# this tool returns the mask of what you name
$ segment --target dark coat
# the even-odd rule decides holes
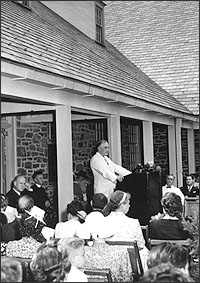
[[[11,190],[7,193],[6,194],[6,195],[8,199],[8,205],[12,207],[17,208],[18,211],[18,201],[20,197],[13,189],[9,189]],[[28,192],[26,189],[20,194],[23,195],[28,194]]]
[[[1,240],[6,242],[10,241],[19,240],[22,238],[19,227],[20,227],[19,222],[20,221],[16,218],[13,222],[5,224],[2,227],[2,238]]]
[[[46,211],[48,209],[45,206],[45,202],[49,199],[45,190],[44,187],[42,187],[38,188],[36,184],[35,184],[31,186],[31,189],[34,191],[30,191],[29,190],[28,195],[33,198],[34,202],[35,205],[42,209]]]
[[[180,188],[180,189],[185,196],[192,197],[197,197],[195,196],[199,195],[199,188],[195,186],[192,186],[192,188],[190,192],[189,191],[187,186],[186,185]]]

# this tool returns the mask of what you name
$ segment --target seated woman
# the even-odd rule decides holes
[[[65,251],[69,255],[69,259],[72,265],[69,273],[67,278],[67,282],[88,282],[88,279],[86,274],[85,274],[80,270],[78,269],[83,269],[84,267],[84,240],[79,238],[73,237],[70,238],[60,239],[58,243],[62,248],[63,256],[65,256]]]
[[[69,259],[69,257],[67,253],[65,253],[65,257],[63,257],[62,250],[58,247],[56,239],[52,239],[42,244],[41,244],[34,255],[30,264],[30,268],[32,272],[34,279],[34,281],[39,282],[67,282],[66,280],[67,276],[71,269],[71,263]]]
[[[180,196],[174,193],[167,193],[162,197],[161,202],[163,210],[163,215],[159,214],[159,217],[161,218],[152,220],[149,225],[149,234],[150,238],[154,239],[167,240],[183,240],[191,237],[190,236],[188,232],[189,231],[184,230],[182,222],[182,215],[183,209],[181,200]]]
[[[18,205],[22,213],[20,221],[20,230],[22,237],[31,237],[38,241],[39,242],[43,242],[47,240],[50,236],[48,237],[46,236],[49,232],[53,234],[51,236],[55,235],[54,234],[54,229],[48,228],[47,228],[43,218],[45,211],[41,209],[34,205],[34,201],[33,200],[30,196],[26,195],[20,197],[18,203]]]
[[[78,228],[84,220],[86,216],[86,212],[84,210],[83,204],[78,200],[74,200],[69,204],[67,206],[67,211],[68,221],[64,222],[57,223],[56,227],[55,228],[55,238],[66,238],[75,236]]]
[[[188,275],[189,275],[189,271],[191,262],[191,256],[190,256],[188,248],[184,246],[173,243],[166,242],[155,246],[151,248],[147,262],[148,269],[164,263],[168,263],[175,267],[180,269],[182,271]]]
[[[143,276],[139,282],[169,282],[167,283],[171,282],[175,283],[176,282],[195,282],[190,276],[186,274],[178,268],[175,267],[168,263],[162,263],[162,264],[155,266],[149,269],[145,272]]]
[[[138,219],[134,219],[127,216],[126,217],[126,213],[129,211],[130,205],[130,194],[128,194],[122,191],[118,190],[113,193],[112,193],[109,201],[107,205],[104,210],[105,215],[109,215],[106,218],[106,222],[108,227],[113,227],[114,235],[109,239],[112,240],[124,240],[131,241],[136,240],[138,245],[139,249],[141,249],[145,247],[145,242],[140,224]]]

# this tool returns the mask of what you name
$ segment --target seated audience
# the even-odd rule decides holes
[[[92,208],[93,210],[86,216],[85,221],[78,229],[76,235],[81,238],[88,239],[91,237],[94,239],[101,238],[105,238],[113,235],[113,231],[109,232],[109,227],[106,226],[105,218],[103,214],[103,209],[106,205],[108,201],[106,196],[104,194],[100,193],[95,193],[97,194],[94,194],[91,202],[92,204]]]
[[[153,267],[147,270],[144,274],[139,281],[140,282],[184,282],[194,282],[194,280],[188,275],[184,273],[184,272],[168,263],[164,263]]]
[[[169,240],[183,240],[189,238],[190,238],[189,232],[184,230],[182,222],[182,218],[183,208],[180,196],[174,193],[167,193],[162,197],[161,202],[161,203],[163,210],[163,215],[159,214],[158,217],[152,217],[153,220],[150,222],[149,227],[149,234],[150,238],[154,239]]]
[[[88,279],[86,275],[81,271],[79,269],[84,268],[84,240],[79,238],[71,237],[73,238],[70,238],[60,239],[58,243],[62,248],[63,254],[65,254],[65,250],[66,250],[68,255],[69,255],[69,259],[72,265],[69,273],[67,278],[67,282],[88,282]]]
[[[23,274],[22,267],[20,262],[14,259],[8,258],[1,258],[1,282],[22,282],[22,278]]]
[[[113,193],[112,193],[109,201],[107,205],[104,210],[105,215],[109,215],[106,218],[107,226],[113,228],[114,234],[110,239],[113,240],[124,240],[131,241],[136,240],[138,245],[139,249],[141,249],[145,247],[145,242],[140,224],[138,219],[134,219],[127,216],[126,217],[126,213],[129,211],[130,205],[130,194],[128,194],[122,191],[118,190]]]
[[[199,188],[196,184],[195,186],[195,176],[192,174],[190,174],[186,176],[186,184],[182,187],[180,187],[180,189],[184,195],[185,196],[190,197],[194,197],[199,196]]]
[[[20,230],[22,237],[31,237],[38,241],[38,242],[42,242],[46,241],[48,237],[48,233],[52,233],[52,237],[54,234],[54,230],[50,228],[46,229],[46,225],[43,219],[43,217],[45,213],[45,211],[41,209],[34,205],[34,201],[33,200],[30,196],[26,195],[23,196],[19,198],[19,207],[22,213],[20,220]]]
[[[80,201],[76,200],[74,200],[69,204],[67,206],[67,211],[68,221],[64,222],[57,223],[56,227],[55,228],[55,238],[63,238],[74,237],[78,228],[84,220],[86,216],[83,205]]]
[[[57,244],[57,240],[53,239],[41,244],[34,255],[31,262],[30,267],[31,270],[33,274],[34,280],[34,281],[39,282],[66,282],[69,271],[70,273],[71,267],[71,263],[69,259],[69,257],[66,251],[64,257],[62,251]]]
[[[184,199],[185,199],[183,194],[180,189],[176,187],[173,185],[175,178],[176,177],[172,174],[168,174],[167,176],[166,174],[166,185],[164,186],[162,186],[162,196],[163,196],[168,192],[172,192],[180,196],[181,197],[182,205],[184,205]]]
[[[181,272],[182,271],[188,275],[189,275],[189,273],[191,258],[188,248],[184,246],[173,243],[166,242],[152,247],[150,251],[149,256],[147,260],[147,264],[148,268],[151,268],[158,265],[162,263],[169,263],[175,267],[181,269]]]

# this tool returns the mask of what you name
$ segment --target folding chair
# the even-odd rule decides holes
[[[91,282],[112,282],[111,271],[110,269],[84,269],[84,271],[83,271],[88,277],[88,281]]]
[[[166,242],[173,243],[177,243],[175,244],[189,246],[189,244],[188,240],[165,240],[153,239],[149,238],[148,241],[148,245],[150,250],[153,246],[158,245]]]
[[[135,241],[106,241],[107,244],[112,245],[123,245],[130,246],[132,247],[127,247],[127,249],[129,256],[131,265],[133,280],[135,282],[139,280],[140,276],[144,275],[142,274],[144,273],[142,264],[141,259],[139,252],[139,248],[138,247],[136,239]]]

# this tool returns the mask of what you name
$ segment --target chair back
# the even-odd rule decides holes
[[[117,241],[113,240],[115,241],[109,240],[105,241],[106,244],[113,245],[123,245],[130,246],[134,246],[134,241],[121,241],[115,240]]]
[[[151,239],[149,237],[148,244],[149,249],[151,249],[151,247],[157,245],[167,242],[171,243],[175,243],[179,245],[183,245],[188,246],[189,244],[188,238],[187,240],[167,240]]]
[[[110,269],[84,269],[84,271],[83,271],[88,277],[88,282],[112,282],[111,271]]]
[[[136,240],[132,241],[106,241],[107,244],[112,245],[124,245],[129,246],[127,249],[129,256],[132,271],[133,281],[135,282],[139,280],[140,276],[144,275],[142,274],[144,273],[142,264],[138,246]]]
[[[144,239],[145,239],[145,245],[148,246],[149,231],[149,227],[148,224],[146,225],[141,225],[141,227]]]

